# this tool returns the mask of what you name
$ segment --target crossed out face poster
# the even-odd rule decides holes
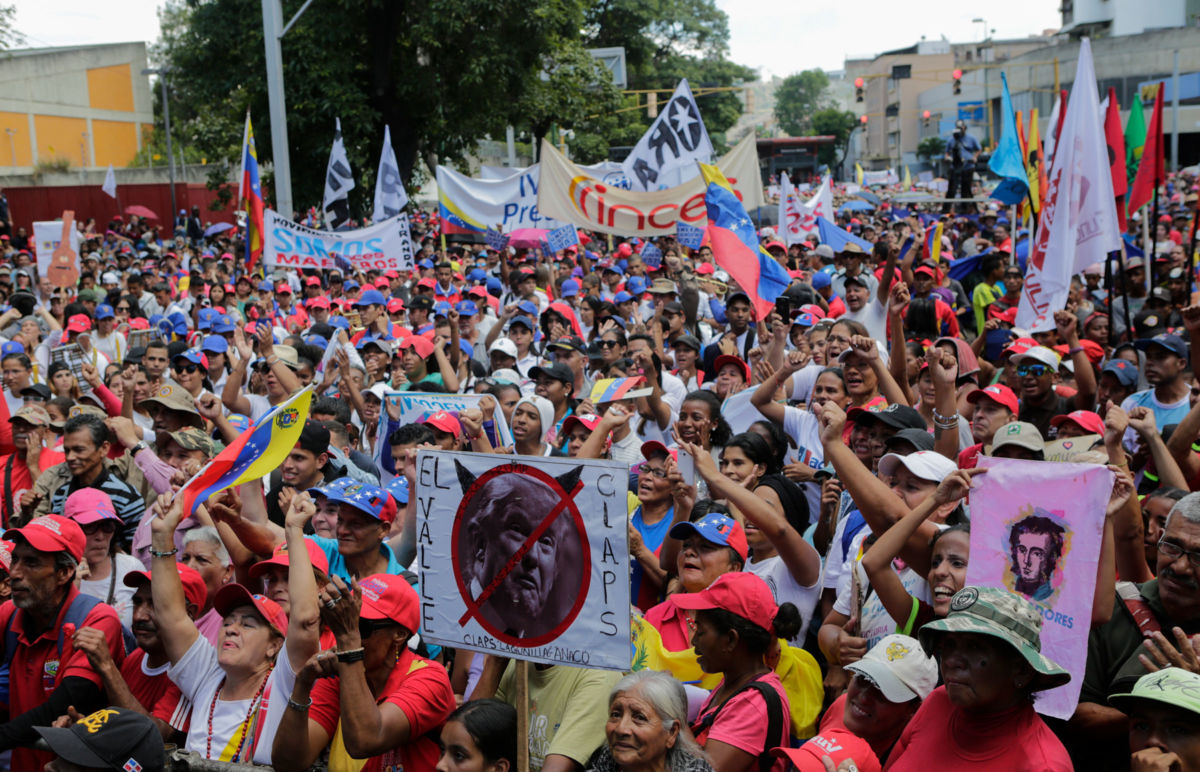
[[[541,663],[624,670],[631,666],[626,485],[628,470],[620,462],[421,450],[417,460],[417,529],[422,633],[427,640],[449,646]]]
[[[1073,715],[1082,684],[1105,514],[1113,483],[1112,472],[1096,464],[1052,463],[981,457],[979,466],[989,470],[976,479],[971,495],[971,533],[966,584],[1005,588],[1022,596],[1034,605],[1042,619],[1041,652],[1072,674],[1071,682],[1040,694],[1035,706],[1040,714],[1066,719]]]

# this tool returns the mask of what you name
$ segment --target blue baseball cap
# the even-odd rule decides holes
[[[467,300],[463,300],[457,304],[456,309],[461,316],[468,317],[478,314],[478,307],[473,301]]]
[[[452,306],[448,301],[442,300],[435,303],[433,310],[435,316],[446,316],[452,310]]]
[[[0,344],[0,356],[7,356],[11,354],[25,354],[25,347],[19,342],[11,341]]]
[[[574,280],[565,280],[561,287],[561,293],[562,297],[574,297],[578,295],[580,290],[580,283]]]
[[[240,414],[233,413],[227,416],[227,420],[231,425],[239,434],[244,432],[252,426],[250,420],[247,416]]]
[[[520,302],[516,305],[520,311],[525,314],[536,317],[539,313],[539,309],[537,305],[531,301],[525,300]]]
[[[632,276],[627,280],[626,285],[627,291],[636,297],[641,295],[646,291],[647,285],[645,279],[640,276]]]
[[[625,302],[634,301],[634,296],[625,291],[620,291],[614,296],[613,300],[614,304],[620,304]]]
[[[97,305],[93,315],[95,320],[98,321],[103,319],[114,318],[115,314],[114,308],[108,304],[103,303]]]
[[[1124,359],[1117,358],[1111,360],[1105,364],[1101,370],[1101,375],[1108,373],[1112,374],[1122,386],[1128,387],[1137,385],[1139,373],[1138,368],[1131,363]]]
[[[460,337],[460,348],[466,356],[469,359],[473,357],[474,350],[474,346],[465,339]]]
[[[479,268],[475,268],[467,273],[466,278],[469,281],[477,283],[486,280],[488,275],[486,270]]]
[[[226,353],[229,348],[228,341],[219,335],[211,335],[205,338],[200,348],[200,351],[214,353]]]
[[[392,481],[388,483],[386,490],[400,504],[407,504],[409,500],[409,484],[406,476],[402,474],[394,477]]]
[[[218,334],[233,333],[236,329],[236,325],[232,318],[221,313],[212,320],[212,332]]]
[[[830,286],[831,280],[829,274],[819,271],[812,273],[811,284],[814,289],[821,289]]]
[[[360,307],[374,305],[385,305],[386,301],[382,293],[374,289],[366,289],[354,303],[354,307]]]
[[[273,284],[269,281],[264,280],[257,285],[257,290],[262,291],[273,292],[274,288]]]
[[[745,561],[748,554],[748,544],[743,527],[734,519],[726,515],[718,513],[711,513],[696,522],[679,522],[671,528],[669,534],[671,538],[683,540],[692,535],[698,535],[707,541],[732,548]]]
[[[352,279],[348,279],[343,282],[343,287],[346,292],[359,289],[360,285],[358,282]]]
[[[202,330],[210,329],[212,320],[218,313],[214,308],[201,308],[197,314],[197,329]]]
[[[350,323],[345,317],[338,315],[329,318],[327,323],[332,327],[348,331],[350,330]]]
[[[513,318],[509,324],[510,328],[515,325],[520,324],[527,327],[531,331],[536,330],[536,325],[533,319],[527,316],[519,315]]]
[[[419,267],[423,269],[433,269],[435,266],[432,260],[427,258],[422,260],[418,263]]]
[[[169,313],[166,319],[172,326],[174,332],[181,336],[186,336],[188,332],[188,321],[186,315],[178,311]]]
[[[490,275],[486,280],[485,285],[489,293],[498,293],[502,291],[503,286],[499,278]]]
[[[806,328],[809,328],[815,325],[818,320],[814,315],[806,313],[805,314],[801,314],[792,320],[792,326],[798,326]]]
[[[1134,344],[1137,349],[1145,351],[1154,346],[1159,346],[1180,357],[1186,360],[1188,357],[1188,349],[1187,345],[1180,336],[1167,333],[1162,333],[1149,338],[1136,340]]]
[[[207,368],[207,360],[200,349],[189,349],[176,354],[172,361],[176,361],[182,359]]]
[[[377,520],[383,520],[382,513],[388,495],[381,487],[349,479],[342,486],[327,486],[324,492],[329,499],[348,505]]]
[[[323,350],[329,345],[329,341],[324,336],[317,334],[310,334],[304,338],[304,342],[308,345],[320,348]]]

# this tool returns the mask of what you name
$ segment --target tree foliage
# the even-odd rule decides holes
[[[857,122],[854,113],[833,108],[825,108],[812,113],[810,120],[810,135],[833,135],[837,141],[832,145],[821,145],[818,150],[818,160],[822,163],[832,166],[838,164],[845,157],[848,139]]]
[[[0,50],[8,50],[22,46],[27,42],[24,35],[15,28],[16,6],[0,4]]]
[[[825,104],[824,94],[830,82],[825,72],[819,69],[811,69],[787,76],[775,90],[775,116],[781,128],[790,136],[803,136],[811,134],[813,115]]]
[[[936,159],[940,159],[944,153],[946,144],[945,140],[937,136],[931,136],[923,138],[919,143],[916,152],[918,158],[923,158],[927,160]]]

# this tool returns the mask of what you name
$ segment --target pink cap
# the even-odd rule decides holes
[[[436,283],[434,279],[430,277],[426,277],[419,280],[416,285],[418,287],[424,287],[432,289],[436,288]]]
[[[1081,410],[1077,410],[1067,414],[1054,416],[1051,420],[1051,426],[1058,427],[1065,422],[1070,421],[1075,423],[1090,434],[1098,434],[1103,436],[1105,432],[1104,420],[1096,412]]]
[[[324,295],[320,295],[306,301],[306,306],[310,309],[330,309],[331,305],[330,298]]]
[[[374,281],[373,285],[378,289],[388,289],[390,286],[388,279],[382,276],[380,276]]]
[[[66,328],[67,332],[86,332],[91,330],[91,320],[86,314],[75,314],[68,319]]]
[[[420,336],[410,336],[401,342],[399,346],[401,350],[408,348],[412,348],[423,360],[433,354],[434,350],[434,344],[430,339]]]
[[[358,586],[362,595],[361,618],[371,620],[391,620],[403,626],[411,632],[416,632],[419,626],[419,600],[415,591],[404,577],[388,574],[375,574],[360,581]]]
[[[282,282],[277,285],[275,289],[276,293],[288,294],[292,294],[292,290],[289,284],[285,282]]]
[[[582,415],[576,414],[572,414],[563,420],[562,431],[562,435],[568,434],[574,424],[582,425],[590,431],[595,431],[601,420],[601,416],[594,414],[586,414]]]
[[[115,509],[110,497],[101,490],[93,488],[81,488],[68,496],[64,504],[63,515],[73,520],[80,525],[90,524],[103,520],[113,520],[121,524],[121,518],[116,514]]]
[[[398,313],[405,310],[405,305],[402,299],[398,298],[392,298],[387,304],[386,306],[388,313]]]
[[[18,536],[36,550],[50,553],[66,551],[77,561],[81,559],[86,543],[86,538],[78,524],[69,518],[57,515],[45,515],[33,519],[22,528],[12,528],[4,532],[3,540],[15,540]]]
[[[321,282],[319,277],[313,276],[309,276],[305,281],[305,286],[310,286],[321,287]]]
[[[461,437],[461,425],[458,419],[453,415],[446,411],[442,410],[434,413],[427,418],[423,423],[437,429],[451,434],[456,438]]]

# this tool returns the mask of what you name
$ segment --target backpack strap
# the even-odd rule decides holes
[[[1116,584],[1116,593],[1129,613],[1144,638],[1149,638],[1153,633],[1162,631],[1161,625],[1146,599],[1142,596],[1137,585],[1128,581],[1121,581]]]
[[[767,707],[767,739],[763,749],[757,757],[759,772],[769,772],[777,759],[770,753],[783,732],[783,711],[781,698],[774,688],[760,680],[756,679],[744,685],[732,694],[715,710],[705,716],[691,727],[693,735],[699,735],[711,728],[723,707],[738,694],[750,690],[757,691],[762,697]]]

